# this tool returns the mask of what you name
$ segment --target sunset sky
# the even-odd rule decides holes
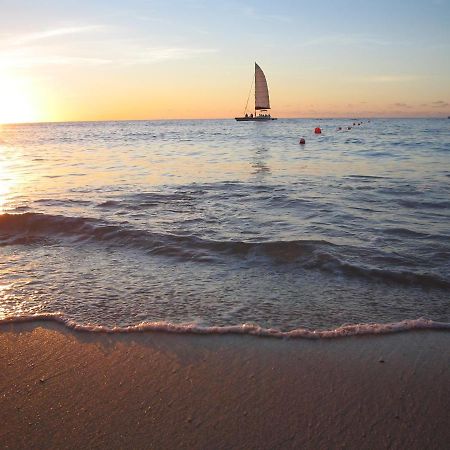
[[[262,67],[268,79],[273,114],[280,117],[411,116],[448,116],[450,111],[450,0],[369,1],[325,0],[318,2],[298,0],[247,1],[177,0],[173,1],[129,0],[71,0],[45,1],[0,0],[0,122],[182,118],[224,118],[242,114],[250,87],[255,61]]]

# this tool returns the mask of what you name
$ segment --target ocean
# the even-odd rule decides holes
[[[0,126],[0,322],[46,319],[55,320],[74,328],[95,331],[165,330],[174,332],[229,333],[311,337],[384,332],[413,328],[449,328],[450,318],[450,119],[282,119],[264,123],[211,120],[98,122],[10,125]],[[314,127],[321,127],[323,132],[315,136]],[[302,136],[307,144],[298,145]]]

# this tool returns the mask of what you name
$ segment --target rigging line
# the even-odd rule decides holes
[[[253,88],[254,78],[253,76],[252,79],[251,88],[250,88],[246,104],[244,112],[244,115],[247,111],[247,109],[250,96]]]

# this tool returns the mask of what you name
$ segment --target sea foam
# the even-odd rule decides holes
[[[0,320],[0,325],[30,322],[41,322],[51,321],[59,323],[72,330],[96,333],[112,333],[159,332],[181,334],[208,335],[248,335],[264,337],[285,338],[326,339],[344,337],[370,335],[378,335],[418,330],[450,330],[450,323],[437,322],[423,318],[404,320],[399,322],[383,324],[373,323],[343,325],[334,329],[326,330],[313,330],[302,328],[286,331],[270,328],[264,328],[254,324],[245,324],[226,326],[199,326],[193,323],[179,324],[167,322],[143,322],[138,324],[126,326],[107,326],[92,324],[82,324],[70,319],[59,313],[38,313],[19,316],[11,316]]]

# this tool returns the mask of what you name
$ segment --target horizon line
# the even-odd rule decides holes
[[[215,118],[175,118],[141,119],[107,119],[85,120],[68,120],[17,122],[8,122],[0,123],[0,127],[4,126],[23,125],[35,125],[58,124],[93,123],[126,122],[147,122],[170,121],[200,121],[227,120],[234,121],[235,117],[219,117]],[[358,116],[345,116],[333,117],[329,116],[317,117],[277,117],[278,120],[350,120],[371,119],[384,120],[395,119],[399,120],[416,119],[449,119],[450,115],[448,116]]]

